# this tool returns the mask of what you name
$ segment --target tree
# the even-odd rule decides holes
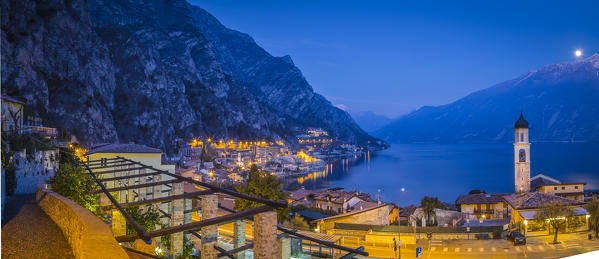
[[[599,199],[595,198],[585,206],[586,209],[589,214],[589,219],[588,217],[589,223],[589,228],[594,230],[595,234],[596,237],[599,238]]]
[[[144,210],[137,206],[132,207],[126,208],[127,213],[132,216],[139,225],[146,231],[150,231],[155,229],[160,222],[160,215],[157,209],[156,209],[151,206],[147,206]],[[135,229],[127,221],[126,228],[126,234],[133,234],[137,233]]]
[[[82,167],[68,163],[60,163],[59,170],[55,172],[54,176],[47,181],[51,186],[51,190],[77,203],[83,207],[95,213],[96,202],[98,198],[98,194],[91,194],[90,192],[96,189],[97,186],[95,181],[91,175],[85,172],[85,171]]]
[[[296,229],[301,230],[309,230],[310,228],[308,224],[304,219],[304,218],[297,214],[295,214],[293,218],[291,220],[291,226]]]
[[[540,220],[545,220],[554,230],[554,244],[558,243],[557,240],[558,232],[562,225],[566,222],[566,218],[573,215],[573,211],[568,207],[564,205],[560,204],[556,202],[550,202],[540,209],[535,215],[535,219]]]
[[[445,205],[441,203],[437,197],[434,197],[424,196],[422,200],[421,201],[421,206],[423,210],[426,215],[427,221],[427,225],[432,225],[431,223],[430,216],[434,217],[435,213],[434,209],[437,208],[442,209],[446,209]]]
[[[481,190],[476,189],[474,190],[469,191],[469,193],[470,195],[475,194],[486,194],[486,191],[482,190]]]
[[[249,171],[247,183],[239,185],[235,188],[238,192],[249,195],[277,201],[280,200],[284,200],[288,197],[281,189],[281,182],[273,175],[257,168],[254,164]],[[245,210],[257,207],[264,205],[260,203],[239,198],[237,198],[235,202],[235,210]],[[276,210],[279,222],[288,219],[289,207],[275,209]]]

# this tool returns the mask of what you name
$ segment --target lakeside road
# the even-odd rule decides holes
[[[582,233],[562,234],[559,238],[560,244],[551,244],[551,237],[547,236],[535,237],[528,237],[528,245],[514,246],[509,242],[504,240],[421,240],[418,245],[410,245],[402,246],[401,252],[402,258],[416,258],[416,247],[422,247],[422,253],[420,258],[508,258],[560,258],[579,254],[599,250],[599,240],[589,240],[586,238],[587,232],[580,232]],[[386,247],[365,246],[365,250],[370,254],[369,258],[394,258],[394,253],[393,248]]]

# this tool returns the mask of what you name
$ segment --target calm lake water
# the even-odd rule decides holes
[[[330,163],[327,169],[321,172],[316,172],[300,179],[288,179],[287,184],[300,185],[308,189],[343,187],[347,190],[356,189],[370,193],[375,199],[379,189],[383,201],[401,203],[401,205],[418,204],[422,196],[437,196],[443,201],[453,203],[458,196],[474,189],[481,189],[491,193],[514,192],[513,144],[476,145],[395,144],[383,151],[366,153],[362,156]],[[531,147],[531,176],[541,173],[565,182],[587,182],[585,189],[599,189],[599,144],[533,143]],[[399,197],[401,187],[406,189]]]

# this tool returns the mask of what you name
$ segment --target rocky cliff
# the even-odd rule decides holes
[[[483,142],[512,142],[514,137],[513,132],[514,123],[522,110],[530,126],[530,137],[532,141],[561,142],[599,142],[599,53],[583,60],[549,65],[538,70],[527,73],[519,77],[471,94],[451,104],[433,107],[425,107],[397,119],[374,134],[393,143],[433,142],[438,143]]]
[[[51,125],[64,128],[85,143],[108,142],[137,142],[168,149],[175,137],[205,136],[250,139],[292,139],[291,127],[321,127],[339,139],[356,143],[377,141],[360,129],[347,113],[333,106],[323,97],[313,91],[291,59],[274,57],[257,45],[250,36],[227,28],[207,12],[182,0],[160,0],[152,1],[130,0],[88,0],[15,1],[2,0],[2,86],[7,94],[27,99],[29,112],[40,116]]]

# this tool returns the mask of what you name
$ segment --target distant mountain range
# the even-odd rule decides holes
[[[599,141],[599,53],[583,60],[549,65],[516,78],[471,94],[453,103],[440,106],[426,106],[399,118],[374,133],[374,135],[393,143],[443,143],[508,142],[513,141],[513,127],[521,111],[529,122],[530,128],[530,137],[532,141],[562,142],[590,142]]]
[[[347,113],[335,107],[321,95],[314,92],[290,57],[274,57],[257,45],[249,35],[226,28],[214,17],[204,10],[181,0],[160,0],[150,1],[128,0],[43,0],[1,1],[2,27],[2,87],[6,94],[28,101],[27,113],[39,116],[48,124],[69,132],[83,143],[112,142],[137,142],[161,148],[169,148],[176,137],[204,136],[245,139],[280,139],[294,141],[293,127],[318,127],[327,130],[333,137],[356,144],[373,143],[384,144],[363,131]]]
[[[350,112],[350,113],[358,125],[367,132],[372,133],[391,122],[392,119],[383,115],[378,114],[368,111],[363,111],[361,112]]]

